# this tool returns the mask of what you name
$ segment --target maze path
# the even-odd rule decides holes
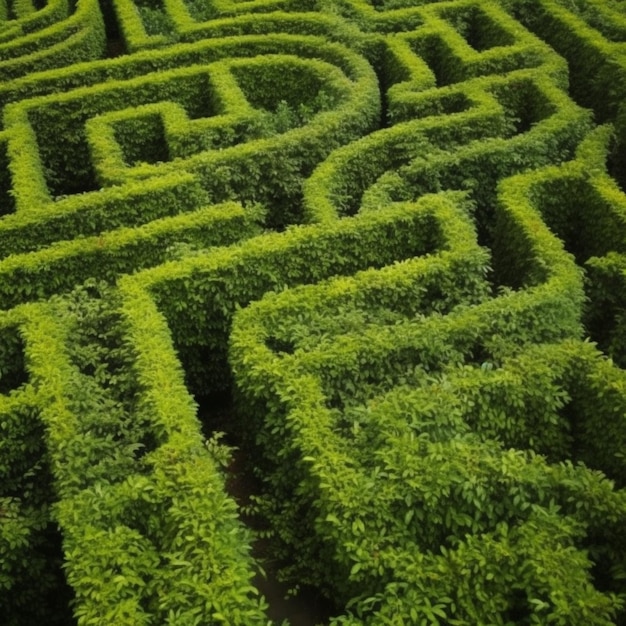
[[[4,4],[0,43],[2,126],[0,133],[0,433],[0,578],[2,623],[66,623],[70,611],[79,624],[266,624],[265,603],[250,583],[256,567],[220,467],[229,452],[214,439],[203,440],[193,397],[232,391],[240,402],[236,427],[264,479],[260,503],[291,584],[314,584],[337,605],[333,624],[434,623],[622,623],[624,566],[624,346],[623,12],[618,2],[353,0],[295,3],[288,0],[116,2],[101,9],[82,0],[76,6]],[[104,60],[103,21],[110,40],[124,55]]]

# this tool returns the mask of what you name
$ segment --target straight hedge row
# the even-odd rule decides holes
[[[63,300],[56,298],[45,304],[20,306],[21,327],[30,383],[37,391],[33,455],[44,446],[53,486],[43,484],[48,500],[53,495],[51,520],[62,530],[65,575],[73,593],[72,608],[78,624],[266,624],[265,605],[250,582],[255,570],[248,552],[249,537],[239,521],[234,503],[226,494],[220,465],[227,454],[215,440],[206,443],[201,436],[193,402],[182,384],[182,373],[169,343],[167,330],[150,301],[135,293],[126,304],[93,281]],[[37,517],[27,507],[38,503],[35,494],[22,506],[34,530],[28,538],[29,525],[21,525],[21,539],[10,536],[13,525],[3,525],[4,568],[14,566],[10,575],[21,575],[25,546],[37,553]],[[22,441],[28,441],[27,422],[22,421]],[[50,507],[40,509],[49,516],[43,523],[50,522]],[[8,515],[16,507],[9,501]],[[27,488],[21,497],[29,498]]]
[[[201,208],[191,213],[183,213],[178,216],[159,218],[143,226],[123,228],[93,236],[55,243],[39,251],[11,255],[0,262],[1,287],[0,296],[3,307],[12,307],[26,301],[46,299],[56,294],[68,291],[89,278],[95,277],[113,283],[118,276],[154,266],[176,257],[177,250],[185,251],[229,245],[259,234],[264,213],[253,207],[247,210],[237,204],[227,203]]]
[[[50,601],[52,594],[57,594],[62,587],[60,538],[56,537],[51,509],[54,499],[48,452],[45,445],[45,428],[40,418],[41,408],[37,386],[28,374],[23,340],[19,328],[26,322],[23,310],[15,309],[0,317],[0,613],[6,626],[43,622],[58,625],[67,615],[67,610]]]

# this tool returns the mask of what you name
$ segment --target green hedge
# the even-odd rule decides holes
[[[297,45],[308,55],[326,56],[333,64],[288,54],[218,61],[207,66],[165,71],[124,81],[115,81],[21,101],[5,107],[5,130],[2,137],[10,177],[3,182],[9,208],[0,225],[0,238],[5,256],[0,271],[6,278],[2,295],[4,308],[35,298],[45,298],[91,276],[111,279],[116,275],[163,262],[166,248],[178,240],[200,246],[225,245],[250,235],[263,212],[237,209],[212,210],[200,208],[237,196],[250,206],[262,201],[272,208],[264,219],[269,226],[298,221],[300,183],[316,163],[335,146],[365,132],[378,114],[377,87],[371,68],[341,46],[312,41]],[[299,92],[289,88],[295,77],[308,78]],[[238,42],[245,55],[258,52],[259,38],[247,51],[245,42]],[[275,78],[281,75],[283,90],[276,89]],[[58,151],[59,135],[63,138],[64,151]],[[224,51],[214,42],[219,57]]]
[[[599,122],[613,121],[622,107],[625,84],[624,65],[626,61],[620,43],[613,43],[611,31],[620,27],[620,22],[613,15],[609,21],[600,14],[611,10],[597,2],[569,3],[558,0],[506,0],[506,4],[523,25],[545,41],[567,60],[570,72],[572,97],[582,105],[593,109]],[[602,28],[602,24],[607,24],[609,32]]]
[[[53,518],[62,530],[66,577],[74,592],[73,609],[78,624],[259,624],[265,624],[264,603],[250,583],[254,570],[248,551],[249,536],[239,522],[234,502],[226,494],[220,465],[229,455],[215,440],[203,441],[195,412],[195,405],[182,384],[182,374],[170,345],[166,327],[149,300],[129,288],[126,302],[92,282],[64,299],[55,298],[48,304],[30,305],[23,331],[32,384],[38,389],[38,403],[54,485]]]
[[[124,227],[140,227],[151,221],[190,213],[207,204],[207,197],[194,176],[183,172],[121,187],[112,188],[108,193],[94,194],[87,203],[83,196],[78,195],[56,202],[37,206],[35,198],[23,211],[4,216],[1,231],[5,254],[16,254],[37,250],[58,241],[90,236]],[[34,184],[32,190],[36,192]]]
[[[0,613],[6,625],[17,626],[26,623],[39,623],[62,624],[68,617],[68,608],[62,604],[70,598],[63,587],[61,540],[53,520],[51,509],[55,499],[44,425],[41,419],[41,404],[37,386],[30,375],[23,332],[29,318],[23,309],[14,309],[0,317],[0,592]]]
[[[11,177],[3,185],[9,204],[0,229],[5,254],[25,252],[76,235],[92,236],[110,229],[141,224],[170,215],[193,210],[210,202],[239,197],[247,202],[266,201],[272,208],[267,221],[276,226],[297,219],[301,179],[335,146],[368,130],[378,114],[377,87],[371,68],[341,46],[310,41],[298,44],[305,58],[287,55],[217,62],[205,68],[174,69],[141,77],[148,68],[140,62],[125,63],[122,68],[141,75],[126,81],[109,80],[100,85],[24,100],[6,107],[2,140]],[[293,92],[284,81],[282,92],[270,86],[277,73],[287,77],[305,72],[314,94]],[[234,54],[229,41],[190,46],[197,53]],[[258,38],[247,47],[245,41],[237,44],[243,55],[260,53],[268,42]],[[80,80],[89,83],[104,76],[85,70]],[[276,44],[293,50],[294,37]],[[310,59],[306,55],[326,56],[332,64]],[[266,84],[265,93],[252,87],[263,78]],[[59,134],[67,150],[58,151]],[[45,89],[58,88],[62,77]],[[170,51],[163,63],[172,63]],[[184,59],[192,60],[188,50]]]
[[[150,1],[114,0],[114,11],[120,26],[121,34],[129,51],[134,52],[144,49],[162,47],[177,41],[189,41],[213,36],[217,37],[233,34],[241,35],[262,32],[272,33],[289,31],[307,34],[306,23],[320,22],[319,26],[312,26],[316,33],[325,32],[328,21],[322,22],[319,14],[307,13],[316,8],[315,0],[251,0],[244,2],[217,2],[205,3],[194,0],[154,0]],[[337,22],[332,21],[331,29]]]
[[[333,275],[348,275],[371,266],[377,267],[437,249],[440,235],[436,229],[421,232],[415,227],[423,222],[422,211],[420,203],[415,207],[391,207],[386,211],[325,224],[289,228],[284,234],[270,234],[250,239],[243,244],[198,255],[140,273],[135,278],[151,293],[167,320],[190,383],[194,392],[225,389],[229,381],[226,365],[226,348],[232,316],[237,309],[262,296],[266,291],[319,281]],[[438,201],[430,198],[426,202],[448,204],[444,197]]]
[[[201,397],[234,390],[240,407],[232,426],[263,480],[257,504],[284,575],[295,585],[312,583],[344,609],[330,624],[611,624],[624,622],[625,429],[626,287],[623,71],[626,21],[612,1],[525,0],[430,2],[426,0],[114,0],[104,7],[108,37],[121,36],[124,55],[106,60],[103,17],[96,2],[0,2],[0,107],[0,309],[0,342],[0,611],[7,624],[68,622],[68,606],[79,624],[267,624],[266,605],[251,583],[256,568],[235,502],[226,494],[222,468],[230,455],[217,436],[203,439],[190,391]],[[592,106],[597,119],[615,124],[592,130],[592,113],[578,105]]]
[[[169,15],[164,12],[163,2],[133,2],[133,0],[115,0],[112,4],[119,33],[128,52],[133,53],[143,49],[159,48],[175,41],[174,25]]]
[[[0,41],[5,42],[13,41],[20,36],[40,30],[57,22],[68,18],[70,11],[69,3],[65,0],[53,0],[47,3],[42,9],[36,10],[31,1],[18,0],[7,7],[7,3],[3,2],[3,27],[0,33]],[[8,52],[9,48],[5,48],[5,54]]]
[[[50,3],[46,9],[33,14],[37,17],[23,23],[24,35],[15,33],[11,39],[0,43],[0,77],[6,81],[48,69],[57,68],[100,58],[104,51],[105,44],[104,25],[98,2],[94,0],[78,0],[74,12],[67,16],[67,3]]]
[[[194,212],[155,220],[145,225],[103,232],[99,235],[56,243],[39,251],[12,255],[0,262],[0,274],[3,278],[0,295],[3,306],[9,307],[25,301],[48,298],[55,294],[67,291],[88,278],[95,277],[113,283],[118,275],[130,273],[162,263],[176,256],[176,250],[185,251],[228,245],[258,234],[263,213],[257,209],[243,209],[240,205],[226,204],[201,208]]]
[[[624,364],[625,346],[622,328],[625,308],[621,276],[626,248],[626,198],[614,179],[607,172],[607,158],[610,153],[612,130],[609,126],[597,128],[582,142],[577,151],[576,158],[561,165],[543,169],[531,175],[525,174],[507,184],[515,186],[517,194],[532,196],[547,225],[563,241],[565,246],[585,272],[585,288],[588,297],[584,312],[585,329],[605,352],[620,364]],[[497,280],[510,286],[519,286],[519,273],[515,264],[507,267],[506,261],[515,247],[501,238],[501,247],[494,247],[494,265],[497,271]]]
[[[478,104],[466,111],[440,118],[432,117],[403,123],[371,134],[336,151],[320,165],[305,184],[305,208],[310,219],[317,221],[362,210],[374,210],[390,201],[411,199],[425,193],[448,189],[462,189],[471,190],[477,203],[477,219],[483,229],[488,230],[492,220],[491,207],[495,199],[495,187],[501,178],[524,170],[571,158],[578,144],[590,127],[588,112],[576,106],[548,77],[523,74],[503,78],[490,78],[478,84],[480,96],[468,95]]]
[[[576,457],[602,469],[621,482],[624,478],[621,434],[603,461],[598,458],[599,423],[623,431],[623,375],[589,346],[577,342],[533,347],[580,336],[583,298],[581,272],[541,220],[528,186],[518,177],[501,184],[495,237],[504,243],[519,287],[474,306],[458,306],[446,315],[413,307],[406,318],[375,306],[343,279],[268,296],[235,314],[229,356],[242,409],[242,422],[261,446],[267,493],[260,506],[293,562],[294,580],[315,583],[353,608],[354,617],[337,618],[336,624],[420,622],[505,623],[524,619],[576,624],[610,624],[622,605],[617,597],[594,589],[589,557],[577,545],[593,545],[593,558],[607,567],[610,588],[616,588],[626,555],[619,528],[624,522],[624,498],[604,476],[567,462],[552,466],[534,452],[506,450],[511,445],[550,453],[553,462]],[[597,404],[597,419],[588,409]]]
[[[338,19],[334,14],[327,15],[319,12],[286,12],[281,10],[264,13],[243,14],[230,17],[219,17],[203,22],[194,22],[185,9],[179,10],[179,1],[175,0],[175,6],[169,9],[169,14],[175,19],[177,26],[177,35],[181,41],[194,41],[222,37],[262,34],[269,36],[279,33],[288,33],[303,36],[317,36],[347,44],[352,49],[366,53],[364,45],[372,39],[351,24]]]

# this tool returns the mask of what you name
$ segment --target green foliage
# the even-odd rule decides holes
[[[0,611],[6,624],[15,625],[45,621],[51,624],[61,624],[68,616],[67,605],[63,606],[63,600],[67,601],[61,571],[60,540],[51,515],[51,507],[55,498],[43,423],[40,416],[41,410],[36,386],[31,382],[26,363],[26,347],[22,335],[26,317],[22,311],[16,311],[2,317],[0,337],[0,357],[2,376],[0,380],[0,487]]]
[[[426,198],[423,204],[400,206],[338,222],[305,227],[293,227],[283,234],[267,235],[249,240],[246,244],[191,257],[178,263],[160,267],[139,277],[138,281],[153,293],[158,305],[166,316],[193,389],[218,390],[229,382],[225,370],[226,349],[232,316],[238,307],[244,306],[269,290],[280,290],[288,286],[315,282],[336,274],[348,275],[371,266],[381,266],[435,250],[441,243],[441,238],[452,237],[471,242],[463,221],[454,223],[450,232],[441,232],[429,213],[449,206],[450,199]],[[480,271],[485,262],[484,252],[474,249],[467,267],[459,277],[450,281],[462,285],[469,271]],[[476,294],[481,293],[481,281],[475,278],[477,284],[466,288]],[[444,270],[430,278],[434,284],[444,274]],[[192,300],[185,297],[190,291],[194,293]]]
[[[101,6],[92,0],[0,1],[0,309],[0,622],[66,624],[71,610],[78,625],[268,624],[266,603],[252,583],[258,567],[250,553],[251,538],[225,485],[233,447],[197,417],[193,394],[234,393],[238,405],[229,436],[250,460],[260,487],[250,506],[283,576],[296,588],[310,583],[329,596],[337,610],[332,626],[396,624],[549,624],[605,626],[624,623],[626,438],[626,289],[624,49],[626,22],[618,0],[206,0],[114,0]]]
[[[7,40],[0,45],[0,75],[4,81],[9,81],[37,71],[61,67],[74,63],[98,59],[101,55],[105,45],[103,20],[98,3],[93,0],[82,0],[70,9],[68,2],[56,0],[47,4],[45,9],[25,15],[17,1],[17,18],[8,34]]]
[[[593,109],[599,122],[610,121],[616,117],[622,105],[624,92],[624,60],[618,46],[611,45],[616,33],[621,33],[617,38],[620,42],[623,38],[624,29],[623,18],[617,18],[616,12],[594,0],[582,2],[563,2],[559,0],[540,0],[528,3],[523,0],[513,0],[507,3],[525,26],[544,40],[568,61],[571,79],[571,93],[576,101]],[[603,26],[609,13],[611,26],[606,30]]]
[[[67,580],[75,593],[74,612],[79,624],[114,623],[135,624],[163,622],[175,615],[185,623],[204,624],[220,616],[231,624],[265,624],[264,604],[250,583],[253,572],[247,549],[248,536],[239,523],[233,501],[226,495],[220,466],[226,452],[215,442],[205,447],[195,417],[195,407],[184,386],[160,318],[149,307],[141,312],[133,299],[131,315],[118,295],[105,285],[91,281],[67,296],[30,309],[30,319],[26,328],[33,381],[40,390],[38,402],[46,429],[49,455],[58,501],[54,505],[54,518],[62,529]]]
[[[315,292],[320,306],[332,307],[323,318],[343,313],[330,294],[316,287],[269,297],[236,315],[230,358],[242,396],[243,422],[252,432],[265,457],[265,498],[259,502],[260,511],[270,519],[283,556],[298,548],[298,557],[285,574],[323,587],[335,597],[352,598],[353,610],[367,622],[421,610],[416,594],[428,597],[428,608],[437,605],[445,618],[478,623],[502,623],[526,614],[540,620],[542,612],[564,622],[609,624],[621,604],[617,597],[603,595],[593,588],[586,556],[575,548],[577,536],[594,542],[594,556],[605,555],[617,582],[625,555],[617,528],[624,521],[624,498],[603,475],[572,464],[549,465],[535,450],[547,453],[555,460],[579,457],[623,481],[623,467],[616,471],[610,453],[603,464],[589,434],[599,423],[578,421],[615,384],[606,380],[606,362],[587,344],[547,345],[507,357],[493,345],[478,353],[468,339],[479,323],[477,317],[461,309],[447,317],[384,325],[385,320],[357,329],[336,326],[318,336],[315,320],[302,317],[312,306],[303,296]],[[623,429],[623,396],[611,393],[598,421],[610,418],[618,431]],[[585,362],[598,372],[587,379],[578,378]],[[305,329],[314,329],[305,341],[296,335]],[[553,542],[534,541],[545,532]],[[597,386],[601,379],[608,382],[602,393]],[[469,554],[463,549],[466,541],[474,548]],[[613,368],[613,377],[624,374]]]
[[[248,59],[272,44],[260,37],[232,51],[228,42],[198,44],[189,49],[170,50],[161,57],[162,72],[145,75],[150,68],[144,59],[122,60],[108,70],[119,79],[91,85],[105,77],[98,69],[49,75],[43,92],[65,92],[31,98],[7,107],[5,142],[12,183],[9,197],[14,204],[0,227],[4,254],[22,254],[49,248],[39,263],[16,257],[5,263],[7,277],[22,273],[22,284],[12,278],[7,281],[6,307],[29,298],[49,296],[61,287],[57,270],[54,277],[44,275],[68,254],[80,263],[77,274],[66,276],[70,286],[93,274],[93,265],[83,256],[102,256],[103,234],[115,229],[142,226],[164,217],[197,211],[208,204],[237,199],[248,205],[262,203],[268,206],[267,222],[271,227],[299,220],[302,179],[333,147],[366,130],[378,112],[377,88],[371,67],[348,50],[332,44],[280,44],[286,54]],[[295,95],[287,106],[281,103],[289,84],[279,93],[269,80],[264,94],[250,82],[261,76],[290,78],[304,71],[316,93]],[[127,272],[158,262],[158,257],[148,261],[130,253],[127,244],[117,271]],[[195,62],[201,54],[207,61],[232,54],[234,59],[167,71],[166,67]],[[38,93],[27,88],[7,93],[8,100]],[[215,234],[205,245],[234,241]],[[78,236],[92,237],[91,241],[60,243]],[[66,149],[58,151],[59,134]],[[85,89],[66,89],[84,84]]]
[[[597,592],[589,573],[591,562],[576,548],[577,536],[594,543],[594,557],[606,564],[615,589],[625,557],[614,526],[604,526],[600,519],[623,519],[623,495],[601,474],[570,463],[572,457],[602,470],[622,484],[621,438],[603,462],[591,433],[602,421],[621,432],[623,408],[619,389],[600,402],[614,382],[599,390],[598,381],[622,377],[587,344],[548,345],[535,349],[532,344],[579,337],[583,298],[581,273],[541,219],[539,185],[574,168],[568,164],[560,170],[550,167],[506,180],[499,189],[494,247],[498,272],[515,278],[515,291],[505,289],[497,298],[442,306],[428,289],[423,303],[400,295],[408,310],[397,310],[379,289],[369,292],[368,283],[378,273],[391,294],[398,295],[402,273],[384,269],[267,296],[235,315],[229,357],[240,396],[243,423],[264,457],[265,495],[258,508],[271,522],[283,559],[298,546],[298,555],[284,575],[323,587],[331,596],[351,601],[356,616],[370,624],[401,614],[428,623],[439,618],[467,623],[505,623],[525,618],[609,624],[622,606],[618,597]],[[560,538],[547,549],[521,538],[543,534]],[[539,574],[557,553],[562,560],[549,579]],[[438,275],[439,298],[454,294],[453,286]],[[516,587],[526,567],[535,572],[532,583]],[[477,575],[485,563],[493,563],[493,573]],[[499,566],[492,550],[509,556]],[[591,404],[599,407],[598,422],[591,418]],[[573,607],[577,597],[585,597],[581,611]],[[599,373],[585,376],[583,362]],[[451,253],[461,240],[449,239]],[[591,491],[606,494],[586,500]],[[561,605],[555,597],[571,597]],[[429,598],[424,606],[416,595]]]

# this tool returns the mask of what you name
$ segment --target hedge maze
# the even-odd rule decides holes
[[[0,1],[0,620],[6,626],[269,625],[268,603],[252,582],[264,562],[252,555],[255,535],[262,534],[281,578],[295,589],[313,587],[333,606],[329,626],[395,624],[606,626],[626,623],[626,172],[626,7],[619,0],[15,0]],[[228,469],[234,444],[254,479],[253,499],[245,504],[229,488]]]

